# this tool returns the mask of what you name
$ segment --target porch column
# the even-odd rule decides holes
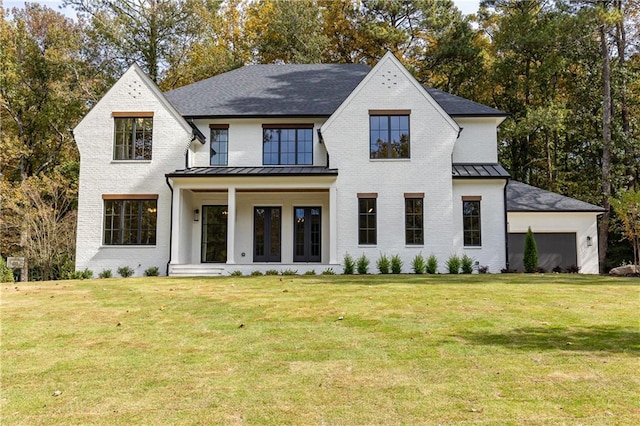
[[[171,209],[171,264],[179,264],[182,260],[180,256],[180,234],[182,223],[182,189],[174,185]]]
[[[228,204],[227,209],[228,213],[227,218],[227,264],[235,264],[235,234],[236,212],[236,187],[228,187]]]
[[[329,189],[329,250],[330,254],[329,263],[331,264],[335,264],[339,263],[337,253],[337,216],[337,190],[334,182]]]

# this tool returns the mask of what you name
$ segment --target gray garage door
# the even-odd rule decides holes
[[[534,233],[538,255],[538,263],[540,267],[550,272],[554,267],[559,266],[563,268],[577,264],[577,258],[576,233]],[[523,263],[523,258],[525,233],[509,233],[509,261],[511,269],[521,272],[524,270]]]

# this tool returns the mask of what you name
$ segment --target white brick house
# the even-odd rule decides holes
[[[153,265],[169,275],[216,275],[238,270],[248,273],[255,270],[341,271],[344,254],[359,256],[364,253],[373,265],[380,254],[401,256],[406,273],[415,254],[438,256],[441,272],[451,254],[467,254],[496,273],[507,266],[510,216],[508,174],[497,162],[497,126],[505,119],[506,113],[419,84],[392,54],[386,54],[373,69],[362,65],[255,65],[242,68],[162,94],[135,64],[130,68],[74,130],[81,157],[76,269],[105,270],[130,265],[138,276]],[[574,235],[576,257],[561,261],[581,266],[583,272],[597,272],[597,236],[593,229],[600,208],[563,197],[568,202],[554,213],[568,218],[560,231]],[[539,203],[524,200],[529,217],[514,210],[514,234],[530,221],[540,227],[541,232],[560,232],[548,225]],[[577,210],[584,221],[577,230],[571,224]],[[531,191],[523,191],[512,196],[522,201]]]

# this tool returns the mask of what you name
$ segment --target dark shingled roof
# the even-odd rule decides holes
[[[464,178],[480,179],[503,178],[509,178],[509,173],[500,165],[496,163],[492,164],[470,164],[454,163],[452,166],[452,172],[453,178],[463,179]]]
[[[361,64],[268,64],[264,65],[250,65],[163,93],[169,101],[184,117],[247,117],[310,116],[327,117],[334,113],[342,103],[371,70],[369,66]],[[436,89],[424,88],[450,116],[506,116],[506,113]]]
[[[275,166],[273,167],[194,167],[175,171],[165,175],[168,177],[210,177],[215,176],[230,177],[239,176],[289,176],[293,175],[302,176],[338,175],[338,170],[319,166]]]
[[[514,212],[604,212],[604,209],[598,206],[529,185],[516,181],[511,180],[507,186],[507,211]]]

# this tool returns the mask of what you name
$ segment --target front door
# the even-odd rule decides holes
[[[254,262],[281,262],[281,207],[254,207]]]
[[[296,262],[321,262],[321,207],[294,207],[294,253],[293,260]]]
[[[228,213],[226,204],[217,206],[202,206],[202,232],[201,261],[204,263],[210,263],[212,262],[223,263],[227,261],[227,219]]]

